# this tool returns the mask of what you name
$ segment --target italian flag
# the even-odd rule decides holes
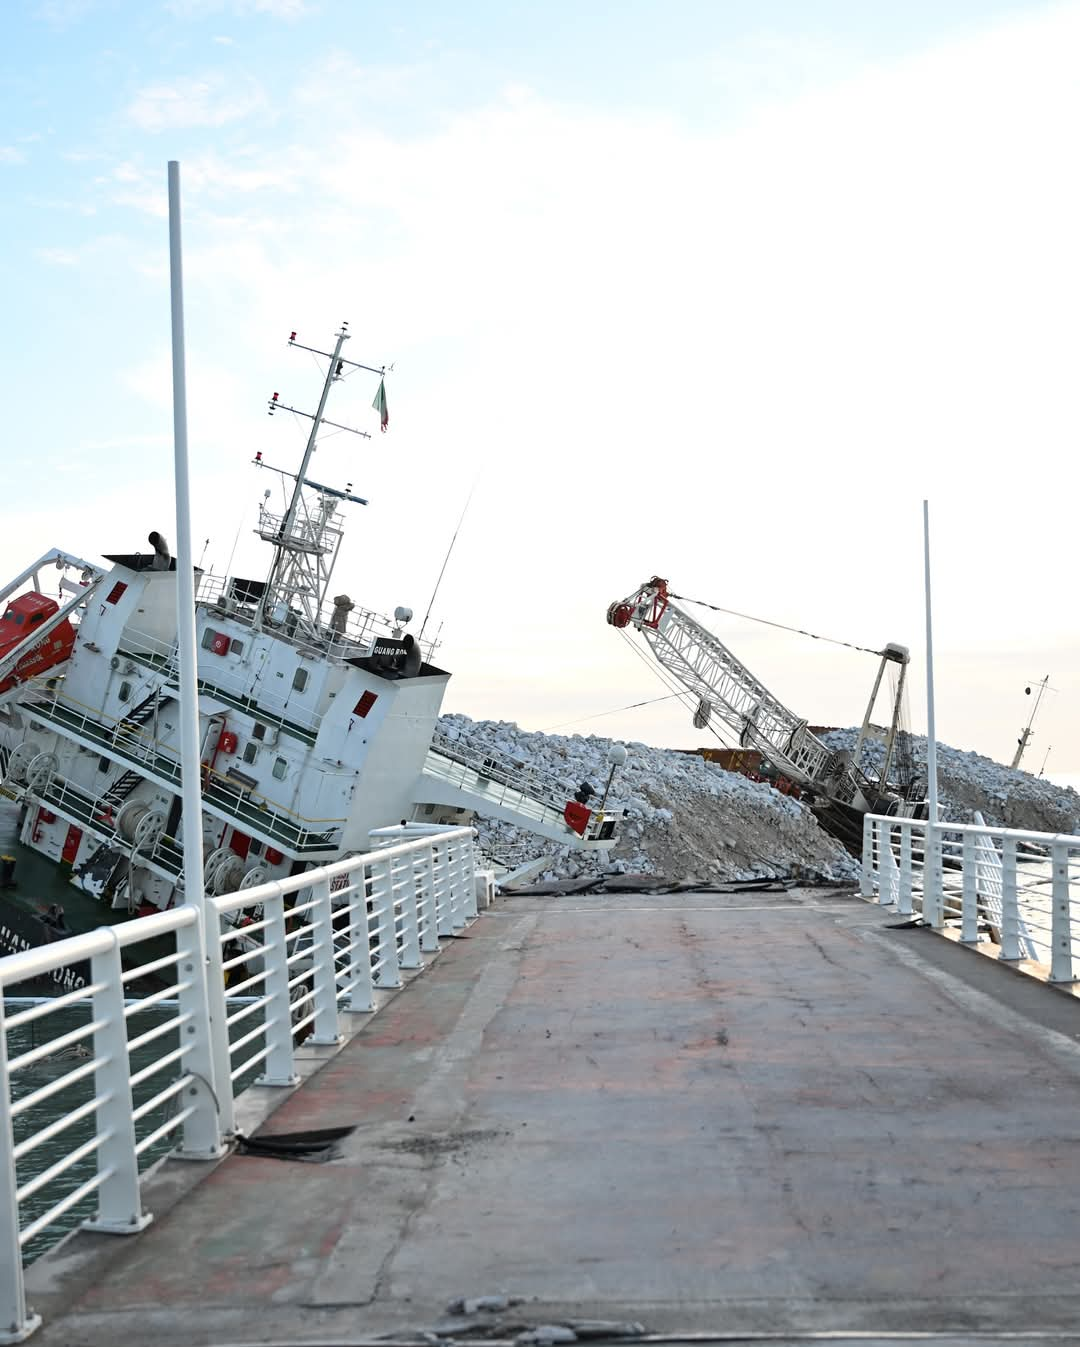
[[[378,411],[380,415],[380,428],[382,432],[386,431],[389,421],[384,379],[382,379],[372,405],[374,409]]]

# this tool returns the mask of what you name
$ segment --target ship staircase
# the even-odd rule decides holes
[[[566,820],[567,805],[574,800],[576,787],[569,787],[559,778],[510,755],[486,746],[476,747],[463,740],[454,740],[437,731],[434,735],[416,791],[417,804],[470,810],[483,816],[524,827],[549,840],[586,849],[608,849],[617,841],[617,820],[598,810],[591,811],[584,837],[573,830]]]
[[[118,722],[115,732],[117,738],[142,729],[157,713],[176,700],[176,696],[165,690],[159,685],[127,715]]]

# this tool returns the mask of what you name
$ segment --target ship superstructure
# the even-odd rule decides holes
[[[273,550],[266,580],[198,575],[196,604],[205,880],[211,894],[253,885],[368,848],[371,830],[406,819],[435,823],[467,821],[475,811],[520,824],[555,842],[606,849],[616,841],[616,815],[589,811],[573,798],[573,786],[438,736],[437,720],[450,676],[407,630],[413,614],[405,607],[387,619],[331,591],[347,505],[365,503],[351,492],[311,481],[308,469],[332,385],[353,368],[340,354],[348,333],[343,327],[332,353],[302,462],[296,474],[270,469],[289,483],[287,507],[276,514],[264,499],[256,532]],[[183,881],[175,562],[160,534],[151,533],[146,551],[109,554],[103,567],[51,552],[19,579],[39,594],[48,565],[60,566],[71,598],[60,617],[48,613],[49,635],[78,615],[77,634],[46,668],[0,692],[3,792],[22,807],[21,842],[72,869],[77,884],[123,910],[145,911],[175,904]],[[0,677],[18,667],[35,643],[29,639],[0,654]]]

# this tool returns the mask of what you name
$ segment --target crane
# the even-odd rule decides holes
[[[702,729],[714,716],[736,736],[741,747],[759,750],[778,770],[799,784],[823,826],[847,844],[857,848],[861,834],[861,815],[867,812],[908,813],[918,809],[917,791],[890,789],[887,777],[897,742],[901,701],[910,656],[905,647],[890,643],[879,652],[880,664],[854,752],[832,750],[809,730],[808,723],[782,704],[717,637],[673,602],[666,580],[655,576],[630,595],[609,605],[606,621],[617,629],[634,628],[644,639],[657,661],[686,691],[699,699],[693,723]],[[887,665],[898,666],[897,690],[890,726],[884,737],[885,763],[874,781],[858,765],[865,739],[878,733],[870,720]]]

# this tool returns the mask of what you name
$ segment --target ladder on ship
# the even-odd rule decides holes
[[[126,716],[117,725],[116,734],[130,733],[145,726],[157,712],[176,699],[172,695],[158,686]]]

